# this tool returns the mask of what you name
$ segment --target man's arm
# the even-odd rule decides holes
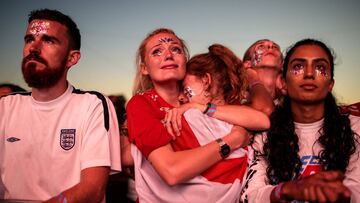
[[[88,203],[94,203],[101,202],[105,196],[105,191],[108,178],[110,170],[109,167],[93,167],[89,168],[81,170],[81,178],[79,183],[72,187],[64,191],[58,195],[46,201],[46,203],[83,203],[81,202]]]

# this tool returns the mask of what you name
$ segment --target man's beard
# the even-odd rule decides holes
[[[29,87],[41,89],[42,88],[48,88],[52,87],[60,80],[63,75],[65,70],[66,58],[64,60],[60,65],[60,67],[52,68],[49,67],[47,61],[39,56],[38,54],[34,53],[30,53],[29,55],[24,58],[23,57],[22,66],[22,71],[24,79],[28,85]],[[37,70],[37,63],[35,62],[27,62],[31,60],[36,61],[39,63],[41,63],[45,66],[43,70]]]

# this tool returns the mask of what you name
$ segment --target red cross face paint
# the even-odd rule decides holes
[[[35,22],[34,20],[30,26],[30,33],[37,36],[41,34],[46,34],[50,26],[50,23],[46,21],[39,20],[35,20]]]

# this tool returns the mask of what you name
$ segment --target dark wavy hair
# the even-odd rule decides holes
[[[270,183],[274,185],[286,181],[298,178],[300,174],[301,164],[300,158],[298,154],[299,150],[298,137],[295,131],[294,122],[292,116],[290,98],[289,96],[285,96],[283,104],[277,107],[270,117],[271,122],[271,126],[269,130],[267,139],[264,145],[264,155],[268,165],[266,173]],[[348,115],[340,114],[336,101],[333,95],[329,92],[325,99],[324,122],[323,128],[319,130],[320,136],[317,141],[323,148],[319,153],[320,161],[324,170],[338,170],[345,172],[351,156],[356,151],[357,135],[352,131]],[[290,57],[299,46],[306,45],[315,45],[321,47],[327,54],[330,60],[331,70],[331,78],[333,78],[334,60],[331,49],[327,47],[324,43],[313,39],[306,39],[298,42],[289,49],[284,60],[284,74],[286,74]]]
[[[72,50],[80,50],[81,44],[81,37],[80,32],[75,22],[68,16],[60,12],[61,11],[46,9],[40,9],[38,10],[34,10],[29,14],[28,23],[31,23],[31,21],[38,19],[48,20],[53,21],[55,21],[67,27],[70,41],[70,45]]]

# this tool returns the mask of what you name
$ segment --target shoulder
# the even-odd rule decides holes
[[[74,88],[72,92],[72,95],[80,98],[86,100],[90,99],[90,101],[96,101],[104,103],[106,103],[107,99],[108,98],[101,93],[96,91],[87,91],[79,89]]]
[[[151,105],[151,104],[156,102],[159,98],[159,96],[155,91],[151,90],[141,93],[139,93],[133,96],[129,101],[127,105],[127,109],[136,108],[142,108]]]
[[[20,92],[16,93],[13,93],[6,95],[0,97],[0,103],[8,106],[10,105],[14,105],[16,103],[27,101],[31,99],[31,92]]]
[[[86,91],[74,88],[71,94],[72,94],[72,99],[75,100],[76,104],[79,105],[83,105],[84,108],[89,108],[90,111],[95,112],[101,112],[104,116],[103,115],[106,130],[109,130],[109,122],[111,115],[110,111],[114,110],[113,109],[112,104],[109,98],[105,96],[101,93],[96,91]]]
[[[360,117],[358,116],[353,115],[349,115],[350,123],[351,121],[351,126],[352,130],[358,134],[360,137]]]
[[[339,106],[339,108],[340,112],[344,114],[348,114],[356,116],[360,116],[360,102],[357,103],[356,103],[349,105],[343,106]]]

